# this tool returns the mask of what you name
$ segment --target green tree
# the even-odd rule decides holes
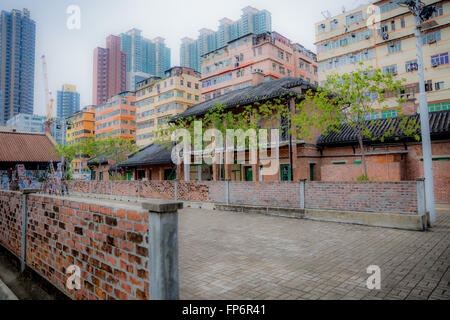
[[[364,140],[383,140],[401,132],[406,136],[414,135],[418,141],[420,137],[416,133],[418,126],[416,121],[405,116],[402,111],[402,104],[406,101],[399,96],[403,89],[400,84],[406,79],[396,80],[389,74],[385,74],[379,69],[370,66],[364,69],[360,67],[353,71],[343,74],[333,73],[328,76],[324,85],[316,90],[310,90],[304,95],[305,99],[296,106],[296,112],[291,121],[295,127],[305,125],[322,130],[325,135],[334,132],[340,132],[340,128],[344,123],[351,128],[357,138],[361,153],[364,176],[367,180],[366,153],[364,147]],[[397,116],[402,117],[398,128],[391,118],[387,120],[388,127],[383,136],[376,136],[373,126],[380,123],[373,120],[367,120],[367,116],[371,113],[386,110],[392,107],[392,101],[386,100],[386,94],[395,97],[396,102],[394,107],[397,111]],[[307,104],[312,108],[306,108]]]

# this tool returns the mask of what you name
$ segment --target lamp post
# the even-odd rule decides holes
[[[429,122],[429,117],[426,90],[425,92],[424,71],[422,45],[423,45],[421,25],[422,22],[429,19],[435,9],[429,6],[424,9],[424,4],[419,0],[410,0],[406,1],[397,1],[399,4],[408,6],[409,10],[413,14],[415,21],[415,28],[416,50],[418,68],[419,84],[419,104],[420,122],[422,142],[423,164],[424,168],[425,186],[426,210],[429,214],[430,221],[435,223],[436,217],[434,195],[434,189],[432,163],[432,155]]]

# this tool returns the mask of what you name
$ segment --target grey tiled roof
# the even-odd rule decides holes
[[[257,85],[248,87],[230,92],[188,108],[187,110],[172,119],[194,116],[200,116],[205,114],[212,108],[218,104],[222,104],[228,108],[232,108],[238,106],[243,106],[273,98],[276,98],[286,94],[292,93],[296,95],[301,94],[301,92],[291,88],[298,87],[302,87],[303,89],[316,88],[314,85],[298,77],[286,77],[278,79],[263,82]]]
[[[157,144],[150,144],[128,158],[125,162],[120,165],[120,167],[132,167],[142,165],[169,164],[172,164],[171,155],[171,150],[164,146]]]
[[[390,118],[373,120],[367,120],[367,124],[372,135],[379,138],[383,136],[386,131],[393,127],[395,128],[393,135],[385,139],[386,142],[393,141],[414,141],[414,136],[405,136],[405,135],[399,125],[403,117],[394,117]],[[325,146],[350,145],[358,143],[357,136],[354,132],[353,128],[347,124],[343,124],[338,128],[340,132],[329,131],[328,135],[322,134],[319,138],[317,144],[321,146]],[[430,131],[431,139],[435,139],[450,138],[450,111],[444,111],[430,112],[429,115]],[[419,114],[407,115],[408,119],[413,119],[420,125],[420,118]],[[363,141],[368,142],[372,141],[372,139],[366,137]],[[418,129],[416,133],[420,134],[420,129]]]

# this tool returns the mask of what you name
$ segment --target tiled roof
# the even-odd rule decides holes
[[[230,92],[204,102],[200,103],[188,108],[188,109],[174,118],[175,119],[179,117],[201,116],[207,113],[212,108],[218,104],[222,104],[228,108],[232,108],[238,106],[243,106],[273,98],[276,98],[286,94],[292,93],[296,95],[301,93],[301,92],[291,88],[297,87],[301,87],[304,89],[315,88],[315,86],[304,80],[298,77],[286,77],[278,79],[264,82],[257,85],[248,87]]]
[[[385,138],[385,142],[396,141],[413,141],[415,140],[413,136],[406,136],[401,132],[403,131],[399,126],[400,122],[404,117],[393,117],[391,118],[372,120],[367,120],[367,124],[371,133],[375,137],[382,137],[386,131],[393,127],[395,128],[394,134],[387,138]],[[324,134],[319,137],[317,144],[322,146],[343,145],[350,145],[358,143],[357,136],[350,125],[344,124],[338,128],[339,132],[330,131],[327,135]],[[431,139],[435,140],[437,139],[450,138],[450,110],[445,111],[429,112],[430,133]],[[420,118],[419,114],[407,115],[408,119],[414,119],[420,126]],[[373,140],[366,137],[363,141],[370,142]],[[420,129],[418,129],[416,133],[420,134]]]
[[[171,150],[164,146],[157,144],[150,144],[128,158],[128,160],[121,164],[120,167],[133,167],[141,165],[169,164],[173,163],[172,162],[171,157]]]
[[[0,132],[0,162],[48,162],[52,161],[60,163],[61,159],[57,154],[55,150],[54,145],[48,137],[44,134],[17,132]]]

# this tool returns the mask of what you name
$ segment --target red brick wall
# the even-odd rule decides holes
[[[74,299],[149,299],[149,285],[148,230],[148,213],[141,210],[123,209],[100,205],[94,201],[87,202],[69,201],[59,197],[39,195],[28,195],[27,265]],[[81,290],[67,290],[66,285],[66,268],[74,264],[81,268]]]
[[[433,170],[435,201],[438,203],[450,203],[450,161],[432,161]],[[411,180],[422,177],[424,176],[423,169],[423,162],[420,160],[422,156],[422,148],[420,144],[407,147],[409,151],[407,162],[407,167],[406,178]],[[450,150],[449,143],[436,143],[435,141],[432,145],[432,151],[433,157],[440,156],[446,156],[450,155]]]
[[[307,208],[329,209],[378,212],[406,212],[413,213],[417,212],[416,193],[416,181],[386,182],[312,182],[307,181],[306,186],[305,204]],[[230,181],[230,203],[239,204],[290,207],[300,207],[300,182],[260,182]],[[226,181],[178,181],[178,200],[226,203]],[[126,196],[137,196],[137,184],[140,184],[140,196],[144,198],[167,199],[174,199],[175,181],[113,181],[113,195]],[[72,189],[80,190],[79,186]],[[77,185],[75,180],[71,185]]]
[[[0,244],[1,244],[8,249],[18,257],[20,257],[22,247],[21,243],[22,237],[22,195],[20,192],[8,191],[0,191]]]
[[[312,182],[306,184],[305,197],[305,206],[308,208],[337,210],[354,211],[384,212],[399,213],[408,213],[412,214],[417,213],[417,195],[416,182],[410,182],[405,181],[401,182]]]
[[[230,203],[235,204],[261,205],[268,206],[300,207],[300,190],[299,183],[285,182],[236,182],[230,182]]]
[[[167,181],[164,180],[160,181],[140,181],[140,196],[144,198],[167,199],[174,199],[174,181]],[[127,181],[130,182],[132,181]]]

